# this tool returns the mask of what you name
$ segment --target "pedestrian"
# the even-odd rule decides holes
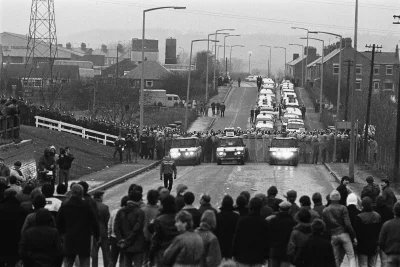
[[[350,182],[350,178],[347,176],[343,176],[341,179],[341,183],[336,189],[340,194],[341,197],[340,200],[339,204],[346,206],[347,206],[346,201],[349,193],[349,189],[347,187]]]
[[[317,135],[318,134],[314,134],[311,139],[312,149],[313,153],[312,162],[314,164],[318,164],[319,154],[319,145],[320,147],[319,141]]]
[[[389,186],[390,186],[390,183],[388,179],[382,179],[381,182],[382,182],[380,185],[380,195],[383,197],[386,204],[391,210],[397,201],[397,199],[393,191]]]
[[[267,199],[268,205],[272,208],[274,212],[278,212],[279,210],[279,205],[283,200],[276,197],[278,193],[277,187],[275,186],[271,186],[267,191]]]
[[[162,132],[159,132],[158,136],[156,137],[156,141],[155,145],[157,160],[162,160],[165,155],[164,146],[165,148],[165,140],[163,136]]]
[[[170,155],[169,154],[164,157],[164,158],[161,163],[160,170],[160,180],[164,180],[164,187],[169,189],[167,190],[171,191],[172,190],[173,180],[177,178],[177,170],[176,165],[174,160],[172,160]]]
[[[216,114],[219,115],[220,111],[220,107],[221,105],[219,101],[217,101],[216,106]]]
[[[239,76],[238,81],[238,87],[240,87],[241,83],[241,78]]]
[[[312,200],[314,204],[313,210],[317,212],[319,214],[320,218],[322,218],[322,214],[325,207],[322,203],[322,197],[320,193],[317,192],[312,195]]]
[[[379,214],[372,209],[372,200],[368,197],[364,197],[362,200],[362,206],[363,208],[361,213],[357,215],[356,220],[355,227],[354,227],[356,234],[358,242],[357,250],[359,267],[372,267],[376,266],[377,259],[378,245],[379,234],[381,229],[381,218]]]
[[[233,240],[233,258],[238,262],[239,266],[262,266],[268,258],[269,231],[267,221],[261,218],[260,213],[263,204],[261,199],[255,197],[250,200],[250,211],[248,215],[241,217],[238,222]]]
[[[140,141],[140,155],[142,159],[147,159],[149,157],[149,153],[147,143],[148,137],[146,132],[143,132],[139,139]]]
[[[200,266],[203,267],[218,267],[222,260],[220,246],[217,238],[212,231],[215,231],[216,225],[216,215],[214,211],[210,210],[206,210],[202,215],[199,227],[195,231],[202,239],[204,247],[203,248],[203,253]]]
[[[384,199],[383,196],[378,196],[376,200],[376,206],[373,206],[374,211],[375,211],[380,215],[382,222],[383,225],[385,222],[394,218],[393,210],[389,208],[386,204]]]
[[[119,135],[114,143],[115,150],[113,156],[114,160],[115,158],[115,156],[118,152],[120,159],[121,164],[123,160],[123,159],[122,155],[125,144],[123,140],[121,139],[121,135]]]
[[[123,267],[123,259],[124,259],[123,255],[124,255],[122,250],[120,246],[118,246],[115,233],[115,219],[116,215],[121,208],[126,207],[129,198],[128,196],[124,196],[121,200],[120,206],[121,207],[116,209],[111,212],[109,221],[108,222],[108,235],[110,242],[110,261],[109,266],[111,267],[115,267],[117,263],[118,258],[119,256],[119,266]]]
[[[155,141],[154,133],[153,132],[149,132],[149,135],[147,139],[147,148],[149,155],[149,159],[154,159],[154,155]]]
[[[132,190],[129,194],[129,199],[126,207],[122,208],[117,212],[114,223],[117,245],[120,246],[124,254],[124,263],[125,267],[142,266],[143,261],[144,243],[144,234],[143,230],[144,220],[144,212],[140,206],[140,202],[142,199],[142,193],[137,190]]]
[[[200,266],[202,258],[204,251],[204,245],[202,239],[198,234],[193,231],[193,224],[192,217],[190,213],[184,210],[182,210],[176,215],[175,220],[175,225],[179,233],[174,239],[168,248],[164,252],[163,264],[166,266]]]
[[[236,227],[240,217],[240,215],[233,211],[233,198],[229,195],[225,195],[222,200],[222,203],[220,208],[220,212],[218,213],[216,218],[217,222],[215,233],[218,239],[221,251],[222,257],[225,259],[232,259],[232,249],[233,239]]]
[[[30,193],[35,189],[35,185],[32,183],[26,183],[22,190],[22,192],[16,196],[17,200],[21,203],[25,202],[30,200]],[[1,202],[1,198],[0,200]]]
[[[156,190],[152,189],[148,191],[147,196],[147,203],[142,209],[144,213],[144,222],[143,229],[145,242],[144,245],[144,249],[143,262],[147,262],[148,260],[149,253],[153,231],[149,231],[149,226],[154,219],[155,219],[159,212],[160,206],[158,205],[158,201],[160,196],[159,192]]]
[[[25,267],[46,266],[50,267],[52,266],[61,267],[62,263],[62,252],[61,237],[54,224],[54,220],[50,212],[44,209],[39,209],[36,213],[34,225],[22,233],[19,249],[19,253],[24,263]]]
[[[333,251],[332,246],[329,240],[325,238],[325,224],[321,219],[316,219],[311,223],[312,235],[308,239],[300,250],[298,258],[297,266],[302,267],[318,267],[322,266],[327,267],[336,267],[334,255]]]
[[[220,106],[221,116],[222,117],[226,117],[224,116],[226,107],[223,101]]]
[[[312,223],[310,211],[306,209],[302,209],[297,213],[298,219],[298,224],[294,227],[292,232],[290,236],[289,242],[287,248],[287,252],[288,258],[291,263],[297,267],[301,266],[299,259],[299,255],[301,250],[311,235],[312,234],[311,221]]]
[[[250,111],[250,123],[254,123],[254,120],[255,110],[253,107]]]
[[[300,109],[300,110],[302,114],[302,120],[305,120],[306,108],[304,105],[305,104],[303,104]]]
[[[262,202],[263,203],[262,207],[260,211],[260,215],[262,219],[266,219],[269,216],[273,214],[273,210],[272,209],[268,204],[268,200],[266,195],[262,193],[257,193],[259,194],[254,195],[254,197],[259,198]]]
[[[211,103],[212,114],[215,115],[216,114],[215,111],[216,105],[214,101]]]
[[[300,210],[304,209],[309,211],[310,212],[311,220],[310,222],[314,221],[316,219],[320,219],[320,216],[318,212],[314,211],[311,207],[311,199],[309,198],[310,197],[305,195],[299,198],[300,205]],[[298,215],[300,211],[294,215],[294,218],[298,223],[299,221]]]
[[[21,183],[21,184],[26,182],[26,179],[23,174],[21,170],[22,163],[20,162],[22,161],[16,161],[14,164],[13,168],[10,171],[10,176],[14,176],[16,177],[18,182]]]
[[[128,163],[132,163],[132,151],[134,146],[134,142],[131,134],[129,133],[128,133],[125,139],[125,146],[126,162]]]
[[[400,203],[396,202],[393,207],[393,210],[395,218],[383,224],[382,228],[380,232],[378,244],[381,250],[385,253],[386,257],[386,266],[389,267],[400,266],[400,234],[399,230],[400,224]]]
[[[133,143],[132,150],[133,158],[135,159],[135,163],[137,163],[138,156],[140,152],[140,140],[138,139],[137,134],[134,134],[133,137],[132,141]]]
[[[368,197],[371,199],[373,207],[374,206],[376,206],[376,198],[379,196],[380,192],[379,185],[378,185],[374,183],[374,179],[372,176],[368,176],[366,179],[366,180],[368,184],[365,186],[363,188],[361,192],[361,199],[365,198],[363,197]]]
[[[92,267],[98,267],[98,254],[100,247],[102,251],[103,262],[104,266],[109,266],[110,258],[110,245],[108,237],[108,224],[110,217],[109,207],[103,203],[103,199],[104,191],[96,191],[93,198],[96,202],[98,212],[100,236],[99,234],[99,240],[93,239],[92,250]]]
[[[210,210],[214,212],[217,216],[217,210],[213,207],[212,206],[210,202],[211,202],[211,198],[209,194],[205,193],[200,196],[200,205],[199,210],[202,215],[206,210]]]
[[[374,164],[377,160],[378,145],[374,137],[371,136],[369,142],[368,142],[370,154],[373,158],[372,159]]]
[[[49,148],[45,148],[44,153],[39,159],[37,168],[38,170],[38,177],[39,183],[44,184],[42,183],[49,182],[53,185],[54,185],[54,174],[56,167],[56,163],[53,156],[51,155],[50,150]]]
[[[21,207],[19,202],[16,197],[17,192],[10,188],[5,190],[4,195],[4,199],[0,201],[0,266],[15,266],[19,259],[18,248],[19,240],[20,242],[21,231],[26,215],[25,210]]]
[[[195,230],[200,224],[201,214],[199,210],[193,206],[193,205],[195,198],[194,194],[191,192],[189,191],[184,193],[183,197],[185,205],[185,206],[181,209],[184,210],[191,214],[192,217],[193,227]]]
[[[300,210],[300,208],[295,202],[297,198],[297,192],[294,190],[289,190],[284,197],[285,197],[287,201],[291,203],[291,208],[290,206],[289,214],[294,217],[296,213]]]
[[[99,223],[93,210],[83,198],[83,187],[79,184],[72,185],[71,196],[61,207],[57,215],[57,223],[56,221],[57,228],[63,240],[64,267],[73,267],[76,257],[79,256],[80,267],[89,267],[90,265],[91,243],[92,235],[97,239],[99,238]]]
[[[234,212],[235,210],[240,216],[244,216],[248,214],[249,212],[248,201],[246,197],[242,195],[239,195],[236,199],[236,204],[234,208]]]
[[[60,149],[60,155],[56,163],[59,167],[59,184],[65,184],[66,187],[68,187],[69,176],[70,172],[70,168],[72,167],[72,163],[74,159],[74,156],[70,153],[70,149],[69,147],[65,147],[65,149],[61,148]]]
[[[346,204],[347,202],[347,208],[351,224],[354,230],[355,226],[357,215],[360,214],[360,211],[357,206],[358,206],[358,200],[357,196],[353,193],[350,193],[347,198]]]
[[[153,225],[154,233],[152,237],[148,260],[151,266],[162,266],[163,258],[165,250],[168,248],[174,239],[179,233],[177,228],[175,225],[176,208],[175,207],[175,198],[169,194],[161,198],[161,203],[162,209],[160,209],[160,213],[158,215],[154,220]]]
[[[344,255],[347,255],[348,260],[350,264],[350,267],[356,267],[356,263],[353,245],[356,246],[357,244],[357,239],[353,228],[351,224],[347,208],[339,203],[341,196],[337,190],[333,190],[330,195],[330,199],[331,203],[328,207],[324,209],[323,214],[323,219],[327,226],[327,228],[330,232],[331,236],[331,242],[333,249],[335,258],[336,266],[341,266],[343,259]]]
[[[188,188],[186,185],[182,184],[178,184],[176,190],[176,196],[175,200],[176,206],[176,212],[178,212],[185,206],[184,197],[183,197],[185,193]]]

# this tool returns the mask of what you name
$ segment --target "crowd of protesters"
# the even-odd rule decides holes
[[[32,266],[89,266],[98,267],[98,250],[102,250],[103,266],[167,266],[195,266],[206,267],[229,266],[253,266],[340,267],[346,255],[350,267],[375,266],[386,266],[399,266],[400,252],[400,205],[390,187],[390,182],[384,178],[378,186],[372,177],[367,177],[368,184],[361,192],[361,207],[356,196],[347,189],[348,177],[343,177],[341,184],[326,197],[326,205],[322,195],[316,191],[312,196],[304,195],[297,200],[297,192],[289,189],[280,200],[277,187],[271,186],[266,193],[258,193],[251,197],[250,192],[244,191],[235,199],[229,195],[220,196],[222,200],[220,207],[212,207],[210,195],[204,192],[196,202],[194,193],[185,185],[179,184],[176,188],[176,195],[164,187],[149,190],[145,197],[141,186],[132,184],[121,199],[119,208],[111,211],[103,201],[104,191],[96,191],[93,196],[88,194],[89,185],[83,181],[71,184],[69,190],[65,184],[59,184],[56,189],[48,182],[37,189],[28,182],[21,191],[12,186],[3,188],[0,197],[0,266]]]

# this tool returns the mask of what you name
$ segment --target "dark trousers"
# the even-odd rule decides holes
[[[156,150],[157,160],[159,160],[163,159],[164,156],[164,152],[163,148],[159,147],[161,148],[157,148]]]
[[[118,245],[117,247],[117,242],[115,237],[111,237],[111,245],[110,258],[110,262],[108,267],[116,267],[117,261],[119,256],[119,265],[122,266],[123,266],[124,256],[124,254],[122,250]]]
[[[114,151],[113,158],[115,158],[116,154],[119,153],[120,161],[121,163],[123,161],[122,154],[122,150],[118,149],[117,149]]]
[[[173,183],[173,175],[171,174],[164,174],[164,186],[166,189],[167,187],[169,191],[171,191]]]
[[[124,252],[124,266],[127,267],[137,267],[135,266],[141,267],[143,262],[143,253],[140,252],[138,253]]]
[[[69,169],[59,169],[59,184],[63,184],[62,183],[66,185],[68,189],[69,172]]]
[[[224,117],[224,114],[225,110],[221,110],[221,117]]]
[[[103,238],[101,238],[99,244],[95,239],[93,240],[91,258],[92,256],[92,267],[97,267],[98,265],[98,253],[100,248],[101,248],[103,257],[103,262],[104,266],[108,266],[109,265],[110,253],[110,246],[109,241],[107,237]]]

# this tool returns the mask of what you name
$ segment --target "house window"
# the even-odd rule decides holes
[[[379,90],[380,88],[380,80],[374,80],[373,82],[373,86],[374,90]]]
[[[356,67],[356,73],[357,75],[361,75],[362,73],[362,64],[357,64]]]
[[[375,65],[374,68],[374,75],[379,75],[380,73],[380,65]]]
[[[387,65],[386,68],[386,75],[393,75],[393,66],[391,65]]]
[[[337,63],[333,64],[333,74],[339,74],[339,64],[335,64]]]
[[[393,88],[393,82],[385,82],[384,85],[384,90],[391,90],[392,92]]]
[[[357,79],[356,82],[355,86],[355,90],[361,91],[362,90],[361,85],[362,80],[361,79]]]
[[[153,82],[151,79],[150,81],[146,81],[146,87],[153,87]]]

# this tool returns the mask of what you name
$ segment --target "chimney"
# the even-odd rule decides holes
[[[73,48],[72,47],[71,43],[69,42],[66,43],[66,48],[69,49]]]
[[[293,60],[297,59],[298,57],[299,59],[299,54],[295,53],[294,55],[293,53]]]
[[[85,43],[81,43],[81,48],[82,50],[86,50],[86,44]]]
[[[314,47],[309,47],[308,50],[310,57],[316,57],[316,48]],[[305,47],[305,54],[307,54],[307,50]]]
[[[107,52],[107,45],[103,44],[101,46],[101,51],[103,52]]]

